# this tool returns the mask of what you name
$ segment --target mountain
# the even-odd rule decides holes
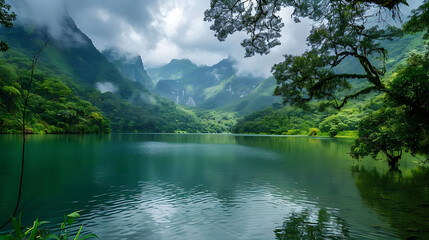
[[[271,90],[267,84],[270,80],[249,75],[243,76],[238,75],[237,71],[234,67],[235,62],[229,58],[223,60],[212,66],[197,66],[187,59],[177,60],[173,60],[168,64],[159,68],[148,70],[149,74],[156,73],[157,78],[162,75],[165,79],[159,79],[155,88],[155,92],[181,105],[194,107],[202,109],[214,109],[232,111],[242,113],[247,113],[254,110],[259,110],[276,102],[278,98],[272,96],[272,93],[267,94],[266,86]],[[263,102],[256,102],[246,96],[257,96],[257,99]],[[260,99],[259,96],[266,96]],[[246,109],[241,109],[241,106]],[[250,106],[243,106],[248,104]]]
[[[154,82],[155,83],[156,83],[160,80],[174,80],[182,78],[185,75],[191,72],[197,68],[197,65],[187,59],[172,59],[169,63],[163,66],[156,68],[152,68],[148,69],[148,73],[151,77]]]
[[[117,69],[121,72],[122,75],[128,79],[132,80],[139,83],[147,89],[153,89],[155,86],[152,80],[147,73],[144,67],[143,62],[141,56],[128,57],[124,54],[122,54],[116,49],[111,48],[101,51],[108,61],[115,65]]]
[[[36,132],[65,132],[82,133],[103,131],[103,121],[110,126],[113,132],[172,132],[179,131],[194,132],[227,131],[231,126],[218,122],[210,122],[213,117],[213,113],[197,113],[176,105],[172,102],[152,94],[141,82],[149,79],[144,77],[144,69],[139,59],[119,69],[96,49],[89,38],[79,30],[71,17],[67,16],[62,22],[64,31],[66,35],[59,39],[52,38],[45,28],[36,26],[16,26],[11,29],[0,28],[0,38],[10,44],[10,51],[0,54],[0,68],[7,69],[1,77],[0,86],[0,96],[2,100],[0,107],[0,132],[20,131],[17,119],[21,113],[22,105],[22,94],[28,80],[29,67],[34,53],[42,46],[45,41],[49,41],[47,48],[43,50],[36,69],[35,80],[29,104],[29,128],[34,128]],[[129,79],[123,75],[129,76],[127,70],[129,66],[139,70],[140,78]],[[92,119],[99,125],[99,130],[90,130],[95,128]],[[229,120],[234,117],[229,115],[225,117]],[[223,116],[220,112],[215,114]]]
[[[243,97],[232,102],[226,104],[219,108],[219,110],[239,113],[241,115],[245,115],[266,108],[266,107],[281,103],[281,97],[273,96],[273,93],[276,86],[276,80],[272,77],[268,77],[270,78],[265,79],[260,83],[259,83],[257,87],[247,95]]]

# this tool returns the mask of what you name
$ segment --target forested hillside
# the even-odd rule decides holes
[[[234,118],[231,114],[196,112],[185,109],[155,95],[151,94],[141,81],[128,79],[94,47],[90,39],[78,29],[71,18],[67,17],[64,21],[64,26],[70,35],[68,39],[61,41],[50,37],[44,28],[15,26],[11,29],[0,29],[0,37],[9,43],[10,48],[8,52],[1,54],[1,85],[0,128],[3,133],[20,131],[20,124],[19,119],[22,114],[22,95],[24,91],[30,68],[33,54],[42,46],[45,41],[49,42],[47,47],[43,50],[37,66],[34,87],[31,91],[28,126],[30,132],[65,133],[90,133],[109,132],[109,123],[112,132],[173,132],[177,131],[192,132],[222,132],[229,131]],[[215,119],[212,115],[218,115],[220,119]]]
[[[373,92],[372,94],[352,100],[340,112],[321,101],[312,101],[308,110],[304,110],[296,107],[290,106],[283,107],[276,105],[250,114],[240,119],[234,129],[235,133],[276,134],[299,135],[338,136],[356,136],[357,133],[359,120],[382,107],[383,103],[382,95]],[[393,41],[384,41],[383,44],[388,51],[388,61],[386,64],[387,73],[383,79],[386,82],[390,82],[391,78],[396,75],[396,71],[404,65],[408,56],[413,53],[418,53],[424,51],[424,43],[422,39],[423,34],[416,34],[414,35],[406,35],[401,38],[394,39]],[[353,72],[358,73],[364,70],[356,61],[347,60],[337,67],[336,71],[341,72]],[[355,79],[353,87],[357,89],[363,87],[367,83]],[[275,85],[270,85],[253,94],[269,89],[274,90]],[[256,98],[249,96],[249,100]],[[270,84],[275,84],[273,80]],[[234,109],[239,109],[239,105]]]
[[[202,109],[216,109],[224,111],[243,113],[242,107],[238,106],[246,96],[250,95],[259,85],[263,84],[264,79],[250,75],[240,76],[234,66],[235,62],[229,58],[223,60],[212,66],[198,66],[186,59],[178,60],[173,60],[169,63],[159,68],[151,69],[147,72],[156,82],[156,92],[161,95],[181,105],[194,107]],[[266,102],[261,104],[256,104],[247,108],[247,113],[253,110],[258,110],[270,105],[276,98],[271,93]],[[273,89],[267,89],[272,92]]]

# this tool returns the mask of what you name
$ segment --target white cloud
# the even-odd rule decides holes
[[[97,82],[96,84],[96,88],[102,93],[111,92],[111,93],[115,93],[118,89],[115,85],[110,82]]]

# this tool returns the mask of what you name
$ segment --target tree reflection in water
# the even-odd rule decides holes
[[[284,222],[282,226],[274,230],[276,239],[281,240],[288,239],[350,239],[347,226],[345,220],[329,212],[324,207],[318,210],[317,214],[307,209],[300,212],[294,212],[289,215],[288,219]]]
[[[407,172],[395,172],[379,173],[376,169],[368,170],[363,167],[356,166],[352,168],[352,172],[355,179],[356,185],[361,197],[366,205],[375,210],[381,216],[385,218],[391,227],[395,230],[400,239],[428,239],[429,233],[429,168],[420,167]]]

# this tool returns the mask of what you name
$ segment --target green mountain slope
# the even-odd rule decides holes
[[[173,132],[177,131],[196,132],[206,132],[211,131],[209,114],[200,117],[197,113],[190,111],[171,102],[151,94],[143,85],[136,81],[129,80],[95,48],[90,39],[77,28],[72,19],[68,17],[64,19],[64,27],[69,36],[61,40],[51,38],[43,28],[17,26],[11,29],[0,29],[0,37],[10,44],[10,51],[0,56],[0,67],[5,67],[13,70],[9,74],[2,76],[2,90],[0,94],[2,98],[0,122],[3,127],[3,132],[18,131],[16,115],[20,114],[20,92],[25,76],[21,72],[28,71],[33,54],[43,45],[44,41],[49,40],[48,47],[42,52],[38,65],[38,76],[34,92],[41,99],[34,97],[30,98],[30,104],[35,105],[30,111],[34,124],[45,124],[49,131],[50,126],[60,128],[66,132],[86,133],[98,131],[80,131],[70,130],[64,123],[75,126],[81,124],[85,125],[85,120],[90,121],[93,112],[98,113],[99,120],[106,116],[113,132]],[[48,111],[53,111],[52,115],[36,115],[38,111]],[[226,131],[231,126],[225,127],[221,124],[215,123],[221,127],[216,131]],[[59,110],[71,111],[64,116],[60,116]],[[75,107],[71,103],[78,105],[85,105],[85,110]],[[52,105],[48,110],[41,110],[48,104]],[[15,104],[18,114],[10,108]],[[52,85],[44,90],[43,84]],[[58,103],[65,105],[61,107],[54,105]],[[40,125],[36,131],[44,130]],[[7,99],[11,104],[5,104]],[[14,87],[16,91],[10,87]]]
[[[169,69],[169,72],[163,74],[167,79],[159,80],[155,89],[157,93],[181,105],[190,106],[202,109],[218,109],[241,112],[231,107],[228,109],[223,106],[229,105],[250,94],[264,79],[251,76],[237,76],[237,70],[233,68],[234,62],[230,59],[225,59],[212,66],[200,66],[196,67],[190,71],[190,68],[181,69],[179,66],[189,66],[190,60],[174,60],[165,66],[152,71],[160,72],[164,69]]]
[[[185,75],[191,72],[197,68],[197,65],[191,62],[190,60],[186,59],[173,59],[167,64],[163,66],[156,68],[150,68],[148,69],[148,73],[151,77],[154,82],[155,83],[156,83],[160,80],[173,80],[182,78]]]
[[[271,77],[264,80],[249,94],[237,100],[230,103],[226,104],[219,109],[226,111],[238,112],[241,115],[245,115],[265,108],[272,105],[281,103],[281,98],[273,95],[274,90],[276,85],[276,80],[272,77]]]
[[[114,49],[107,49],[101,53],[106,57],[108,61],[115,65],[117,69],[121,72],[122,75],[128,79],[132,80],[139,83],[147,89],[152,89],[155,87],[153,82],[147,73],[143,65],[143,62],[140,56],[131,57],[127,57],[123,54],[119,53],[119,51]]]

